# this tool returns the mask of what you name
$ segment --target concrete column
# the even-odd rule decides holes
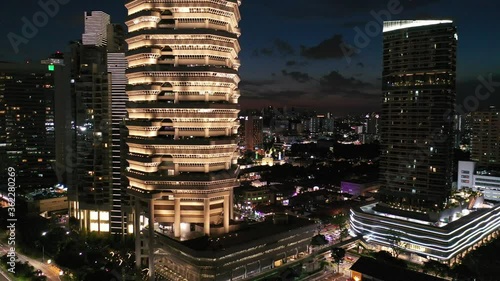
[[[210,235],[210,199],[206,198],[205,200],[204,198],[204,232],[206,235]]]
[[[135,247],[136,267],[140,269],[141,263],[141,244],[140,223],[140,201],[137,197],[135,200],[134,213],[134,225],[135,243]]]
[[[204,128],[204,134],[205,138],[208,138],[210,136],[209,133],[209,128]]]
[[[229,216],[230,218],[229,211],[229,196],[224,196],[224,216],[223,221],[225,234],[229,232]]]
[[[149,211],[150,215],[149,220],[149,225],[148,229],[149,233],[148,238],[149,238],[148,245],[148,252],[149,256],[148,259],[149,273],[149,277],[150,281],[154,281],[155,280],[155,276],[154,271],[155,273],[154,262],[154,250],[155,252],[154,243],[154,223],[155,219],[154,212],[154,202],[152,198],[149,203]]]
[[[180,227],[181,211],[180,202],[180,198],[175,198],[174,201],[174,236],[176,237],[180,237]]]
[[[179,97],[179,96],[178,92],[174,92],[174,103],[178,103]]]
[[[234,197],[233,190],[230,191],[229,200],[229,206],[230,204],[229,208],[230,218],[232,220],[234,220],[234,201],[233,203]]]
[[[206,163],[204,165],[204,172],[207,173],[209,172],[209,165],[210,164]]]

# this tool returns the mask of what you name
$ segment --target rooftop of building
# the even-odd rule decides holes
[[[224,235],[220,237],[214,238],[208,236],[204,236],[197,238],[180,242],[183,245],[195,251],[223,251],[230,248],[243,245],[250,242],[263,238],[263,234],[268,237],[282,233],[286,233],[292,230],[297,230],[301,228],[311,226],[315,224],[314,220],[291,215],[287,215],[268,216],[264,221],[249,225],[238,230]]]
[[[363,184],[379,184],[379,183],[378,179],[374,178],[352,178],[354,179],[350,179],[342,180],[342,183],[346,183]]]
[[[475,204],[478,205],[470,209],[465,209],[453,212],[447,217],[452,219],[446,222],[442,219],[435,221],[431,220],[429,215],[425,213],[412,212],[403,210],[399,213],[397,213],[398,209],[393,209],[390,213],[382,212],[386,209],[377,209],[380,202],[376,202],[357,207],[354,208],[364,213],[401,221],[405,221],[406,224],[413,224],[417,227],[423,227],[423,226],[436,228],[445,232],[449,232],[459,228],[464,225],[476,220],[487,213],[492,210],[492,206],[487,204]]]
[[[446,280],[438,277],[437,277],[414,271],[407,269],[395,266],[367,257],[361,257],[351,266],[350,270],[358,272],[372,277],[378,280],[389,281],[402,281],[406,280],[419,281],[441,281]]]
[[[487,176],[496,177],[500,177],[500,165],[498,166],[478,167],[476,170],[475,174],[481,176]]]
[[[418,27],[434,25],[443,24],[450,24],[454,21],[445,19],[443,20],[430,19],[428,20],[402,20],[388,21],[384,21],[383,26],[383,32],[388,32],[402,29]]]
[[[61,185],[57,185],[54,187],[39,189],[38,189],[26,195],[26,197],[28,201],[35,200],[41,200],[46,199],[63,197],[67,196],[67,188]]]

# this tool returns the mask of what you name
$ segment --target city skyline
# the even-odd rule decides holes
[[[274,280],[393,280],[398,274],[414,280],[444,280],[494,280],[499,275],[495,253],[500,249],[500,102],[499,38],[493,36],[499,27],[481,21],[495,16],[495,5],[486,0],[467,5],[449,0],[287,0],[140,0],[106,1],[38,0],[25,7],[15,2],[0,19],[6,37],[0,43],[0,165],[5,170],[0,185],[0,221],[4,221],[3,280],[18,280],[22,276],[36,280],[183,280],[187,281]],[[368,262],[383,262],[394,269],[365,269]]]
[[[458,44],[457,81],[457,104],[462,105],[467,97],[473,95],[477,86],[482,84],[477,78],[481,76],[495,86],[496,69],[499,59],[494,52],[500,44],[500,40],[494,36],[488,36],[494,32],[495,25],[481,25],[481,18],[493,17],[493,4],[486,1],[477,1],[474,6],[465,8],[464,4],[441,0],[412,2],[408,1],[370,1],[369,5],[360,5],[355,1],[337,2],[318,0],[318,10],[305,6],[303,0],[293,0],[285,7],[281,7],[277,1],[251,1],[242,3],[242,20],[240,27],[245,32],[241,39],[242,50],[240,57],[242,64],[240,71],[242,80],[241,87],[242,94],[241,103],[243,109],[257,107],[263,104],[305,107],[342,114],[375,111],[380,110],[380,80],[378,76],[382,68],[382,61],[377,55],[382,49],[381,23],[376,22],[376,14],[385,20],[389,16],[393,19],[424,18],[452,18],[459,26],[460,37]],[[47,24],[39,28],[35,35],[24,43],[19,44],[19,53],[15,53],[7,37],[10,32],[22,35],[23,16],[31,21],[33,15],[44,10],[38,5],[23,7],[15,3],[9,14],[1,18],[0,29],[6,38],[0,46],[3,55],[0,59],[22,61],[30,57],[35,61],[56,51],[67,49],[67,42],[78,39],[83,30],[83,13],[90,10],[108,12],[116,22],[124,22],[125,10],[121,2],[113,3],[61,1],[58,12],[48,18]],[[499,95],[493,95],[486,100],[482,100],[478,106],[485,107],[499,102]],[[359,44],[358,30],[362,30],[368,44]],[[344,53],[349,53],[349,46],[358,49],[358,54],[345,58]]]

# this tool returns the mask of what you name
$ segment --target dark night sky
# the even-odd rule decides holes
[[[382,39],[381,31],[370,37],[366,46],[355,45],[356,27],[363,31],[368,23],[375,20],[371,13],[386,10],[388,3],[396,0],[244,0],[241,7],[242,19],[240,26],[242,30],[240,58],[243,64],[240,69],[242,94],[241,103],[243,108],[261,107],[265,105],[311,107],[336,113],[360,112],[379,109],[381,91],[380,82],[382,59]],[[500,44],[498,12],[497,1],[487,0],[466,1],[462,0],[400,0],[401,12],[390,17],[394,19],[451,18],[457,23],[459,36],[458,55],[458,96],[457,103],[461,104],[465,97],[473,94],[476,87],[480,82],[476,79],[480,75],[487,76],[493,73],[493,80],[500,81]],[[81,39],[84,11],[100,10],[111,14],[113,22],[123,22],[126,12],[122,1],[102,0],[58,0],[69,3],[60,6],[60,11],[48,20],[47,24],[40,28],[35,36],[19,46],[19,52],[15,53],[7,36],[11,32],[21,35],[22,18],[26,17],[31,20],[35,13],[42,10],[37,1],[18,0],[9,2],[8,7],[0,10],[0,60],[21,61],[29,58],[38,60],[57,50],[65,50],[68,41]],[[339,47],[342,41],[357,48],[359,52],[348,61]],[[489,99],[481,102],[482,106],[493,104],[500,105],[500,85]]]

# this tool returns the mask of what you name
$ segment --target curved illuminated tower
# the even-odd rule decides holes
[[[128,193],[135,198],[136,218],[135,226],[140,229],[145,225],[149,230],[149,238],[157,230],[183,240],[192,237],[193,233],[210,234],[228,233],[232,214],[233,188],[238,186],[238,175],[236,147],[239,83],[238,69],[240,65],[238,54],[240,50],[238,39],[240,32],[238,25],[240,18],[239,10],[240,0],[132,0],[125,3],[128,13],[126,23],[129,33],[127,39],[128,119],[126,123],[129,133],[127,141],[129,152],[127,157],[128,167],[126,173],[129,182]]]

